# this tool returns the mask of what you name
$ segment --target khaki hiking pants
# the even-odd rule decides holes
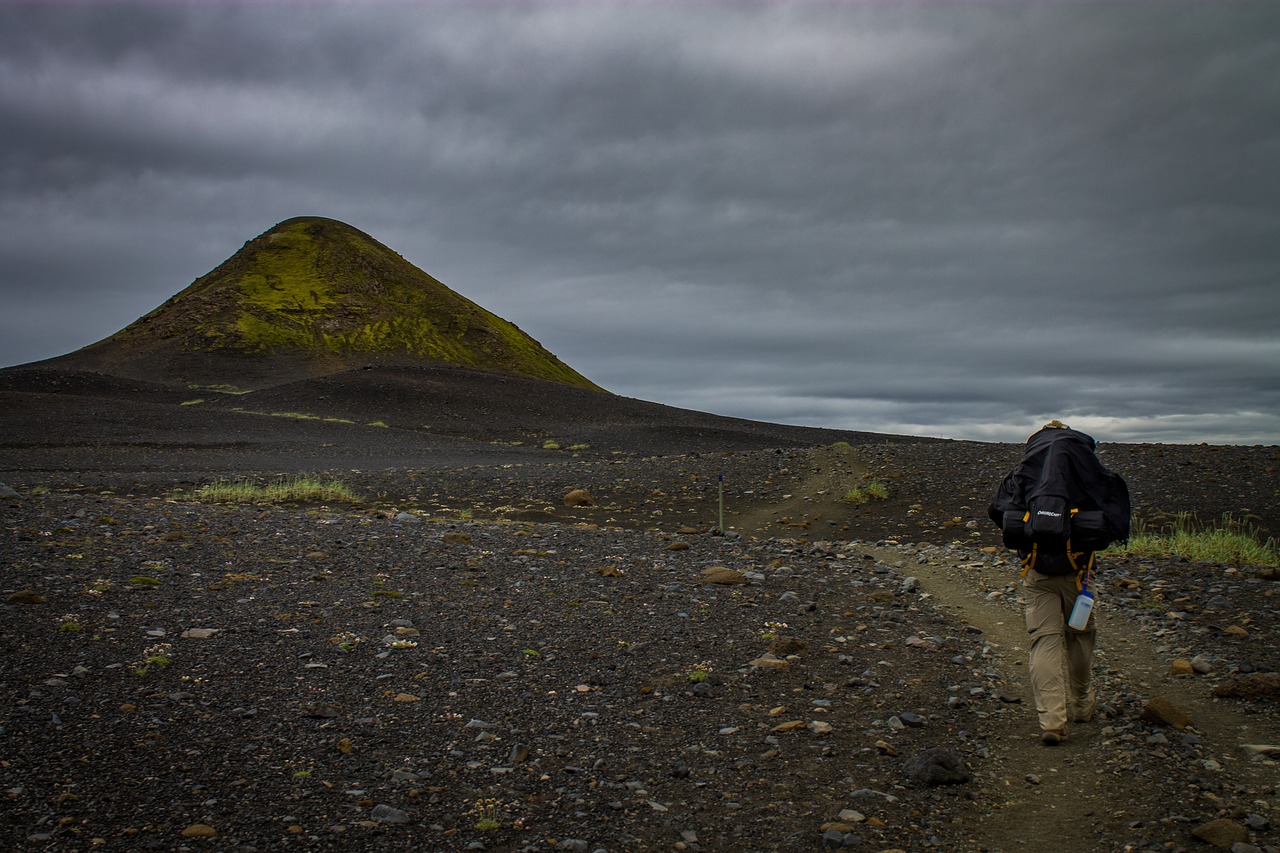
[[[1073,630],[1066,624],[1078,593],[1075,575],[1057,576],[1042,575],[1033,569],[1023,578],[1027,629],[1031,639],[1029,666],[1033,695],[1042,731],[1054,730],[1064,734],[1069,720],[1087,720],[1092,716],[1095,700],[1092,678],[1092,661],[1097,625],[1092,613],[1084,631]]]

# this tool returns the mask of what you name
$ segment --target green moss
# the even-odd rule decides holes
[[[428,359],[467,367],[519,374],[597,390],[597,386],[567,366],[516,326],[467,300],[359,230],[332,220],[310,217],[285,221],[249,243],[225,263],[196,282],[121,336],[133,333],[184,337],[192,349],[203,351],[230,348],[252,356],[299,350],[323,357],[377,354]],[[198,294],[199,300],[187,311],[183,310],[184,301]]]

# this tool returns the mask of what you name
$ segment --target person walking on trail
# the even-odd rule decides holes
[[[1096,455],[1096,441],[1055,419],[1027,439],[1022,458],[999,485],[987,514],[1002,531],[1004,545],[1018,552],[1022,567],[1027,631],[1031,639],[1029,670],[1043,744],[1056,745],[1066,738],[1068,723],[1092,720],[1098,700],[1092,678],[1092,663],[1096,634],[1092,580],[1096,567],[1095,552],[1114,542],[1128,540],[1131,507],[1126,483],[1120,476],[1104,467]]]

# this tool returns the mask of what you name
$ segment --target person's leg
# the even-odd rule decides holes
[[[1065,650],[1069,687],[1068,691],[1070,700],[1071,718],[1077,722],[1086,722],[1092,720],[1096,706],[1096,695],[1092,680],[1092,664],[1096,635],[1096,622],[1092,613],[1084,630],[1076,631],[1067,626],[1065,633]]]
[[[1065,629],[1061,595],[1054,578],[1041,575],[1033,570],[1028,572],[1024,581],[1024,593],[1027,630],[1030,636],[1029,671],[1034,699],[1041,729],[1048,744],[1064,737],[1068,720]]]

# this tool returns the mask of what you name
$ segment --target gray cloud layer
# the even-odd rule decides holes
[[[580,371],[616,393],[719,413],[815,425],[988,439],[1021,439],[1042,419],[1058,415],[1109,440],[1280,442],[1280,8],[1272,3],[1172,4],[1129,3],[443,4],[0,6],[0,365],[53,356],[102,338],[146,312],[279,220],[303,214],[334,216],[367,231],[452,287],[526,329]]]

